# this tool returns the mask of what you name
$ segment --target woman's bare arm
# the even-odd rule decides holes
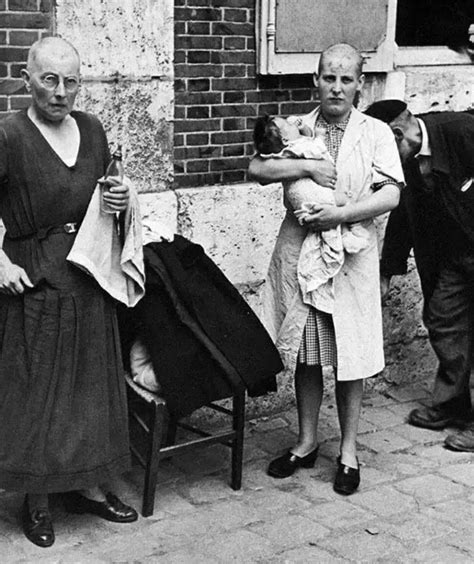
[[[288,181],[292,181],[309,177],[322,186],[332,187],[336,179],[336,171],[333,163],[324,159],[294,159],[290,158],[286,159],[263,159],[258,156],[254,156],[250,162],[249,167],[249,177],[264,185],[275,182]]]
[[[355,222],[375,217],[393,209],[398,206],[400,195],[400,189],[395,183],[385,185],[367,198],[355,203],[349,203],[341,207],[325,205],[321,205],[317,207],[313,206],[313,211],[307,214],[303,221],[313,230],[319,231],[333,228],[342,223],[348,223]]]

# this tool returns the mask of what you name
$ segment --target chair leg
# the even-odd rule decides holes
[[[237,490],[241,489],[242,479],[243,453],[244,439],[245,413],[245,391],[238,391],[233,398],[233,407],[232,411],[233,421],[233,428],[235,433],[235,437],[232,441],[232,452],[231,456],[232,460],[231,481],[231,485],[232,489]]]
[[[166,446],[170,446],[174,445],[176,441],[177,427],[177,421],[176,419],[172,417],[168,417],[167,433],[166,440]]]
[[[150,438],[148,446],[145,475],[142,508],[142,515],[145,517],[152,515],[154,510],[154,500],[156,488],[158,468],[160,456],[160,451],[162,440],[162,436],[164,417],[164,406],[153,404],[153,408],[150,425]]]

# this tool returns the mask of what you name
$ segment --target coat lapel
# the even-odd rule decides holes
[[[338,163],[345,163],[362,136],[363,130],[362,123],[366,120],[366,116],[354,108],[353,108],[344,134],[338,156]]]

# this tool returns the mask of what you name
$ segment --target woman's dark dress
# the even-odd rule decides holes
[[[76,165],[68,167],[53,150],[23,110],[0,123],[0,212],[7,230],[3,248],[11,261],[23,267],[36,287],[21,296],[0,295],[0,488],[31,492],[62,491],[89,487],[106,481],[128,468],[129,460],[126,400],[114,303],[91,278],[65,260],[76,236],[62,232],[46,232],[45,228],[82,220],[98,178],[104,174],[109,155],[105,134],[97,118],[82,112],[72,112],[80,130],[81,140]]]

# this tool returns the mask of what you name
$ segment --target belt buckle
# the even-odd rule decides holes
[[[74,233],[77,231],[77,223],[67,223],[63,225],[63,227],[64,231],[69,234]]]

